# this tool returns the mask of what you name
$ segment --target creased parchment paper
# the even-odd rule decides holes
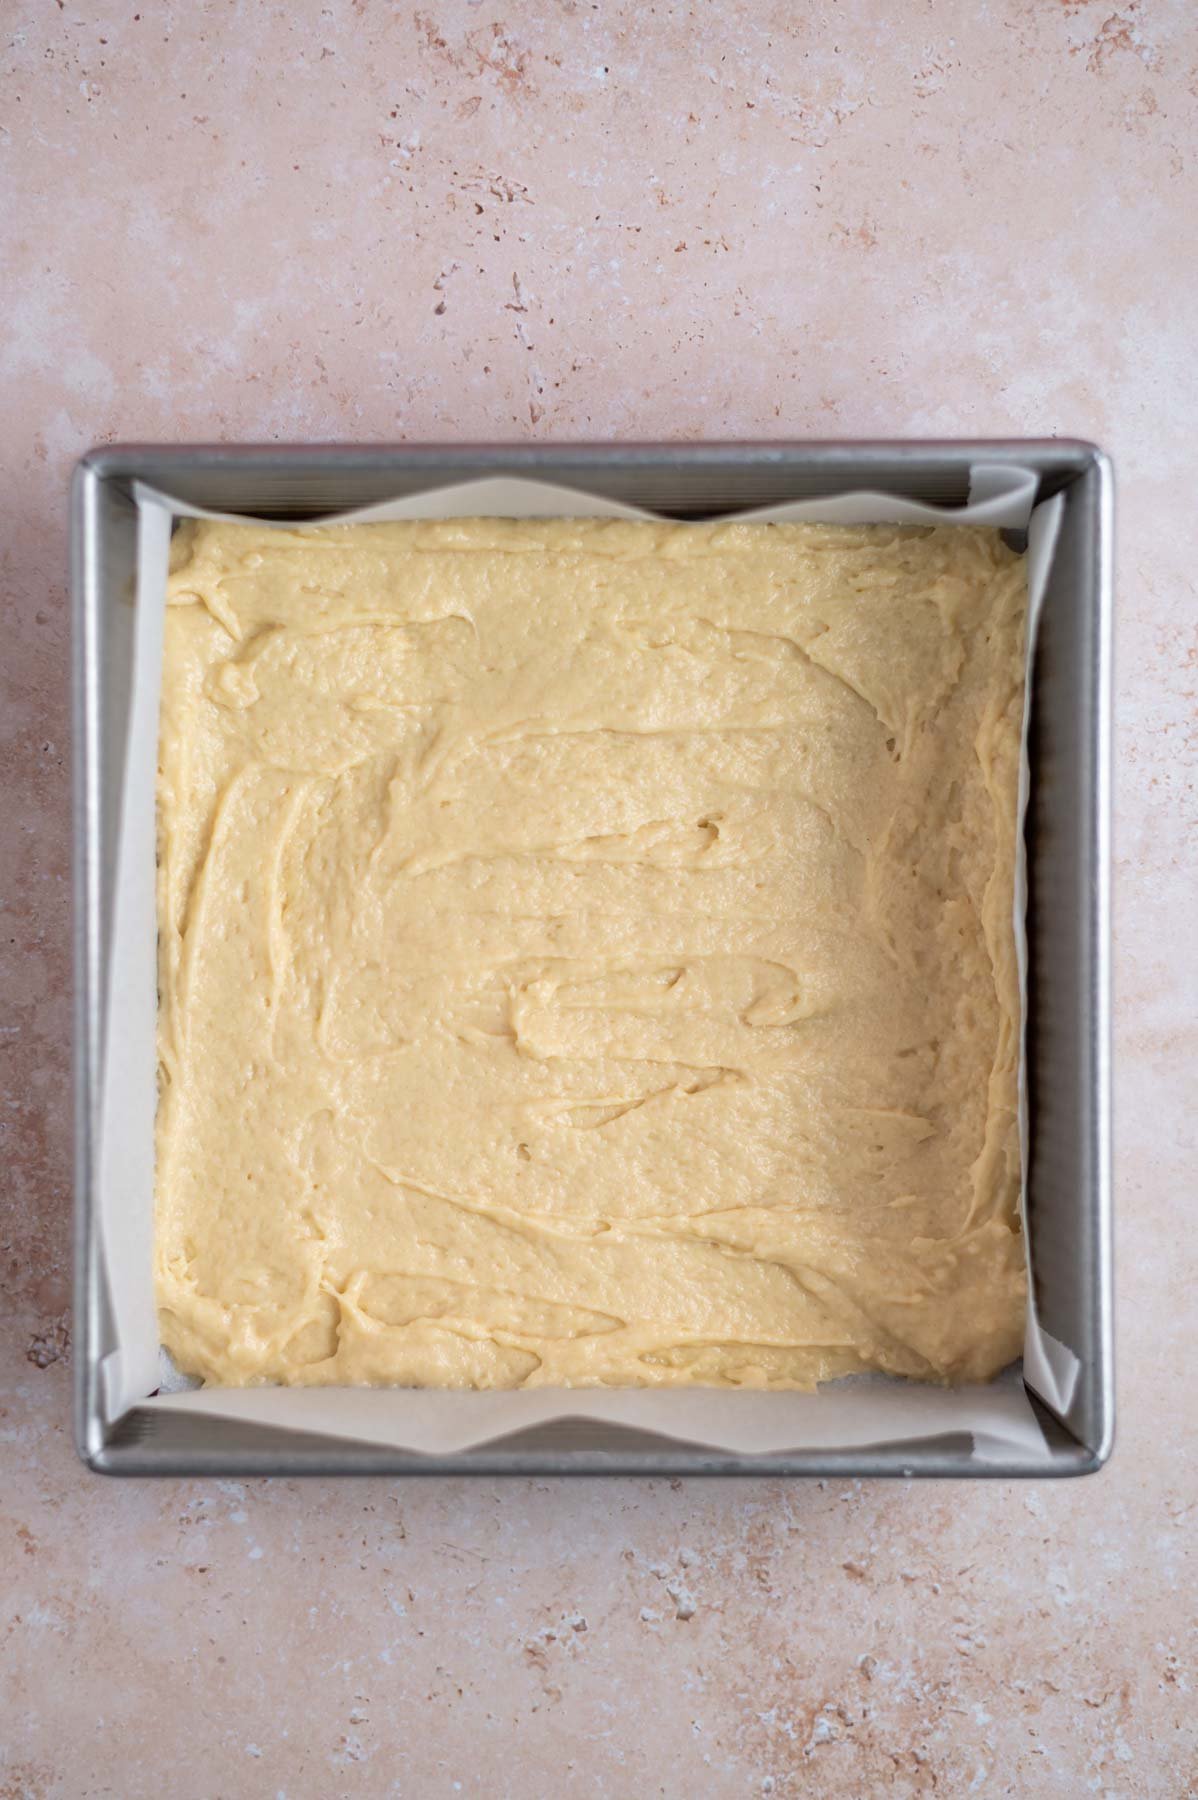
[[[1061,1411],[1069,1404],[1079,1368],[1075,1354],[1042,1331],[1030,1296],[1022,1376],[1014,1369],[990,1385],[945,1390],[876,1376],[829,1384],[817,1394],[686,1390],[457,1391],[386,1389],[196,1389],[183,1382],[159,1348],[152,1273],[156,1064],[155,782],[167,563],[173,521],[180,516],[213,516],[138,486],[138,567],[134,664],[118,833],[115,896],[104,1012],[98,1189],[99,1239],[115,1345],[102,1366],[106,1416],[111,1421],[138,1404],[432,1454],[462,1452],[557,1419],[588,1419],[741,1455],[894,1446],[968,1432],[978,1462],[1048,1453],[1024,1383]],[[850,492],[832,499],[771,506],[731,515],[742,519],[839,523],[987,524],[1028,531],[1029,616],[1028,667],[1059,522],[1060,499],[1033,508],[1037,482],[1031,470],[979,463],[972,471],[968,506],[948,510],[878,493]],[[517,478],[495,478],[448,487],[326,519],[326,523],[456,516],[657,516],[580,491]],[[1016,926],[1021,977],[1026,989],[1025,872],[1021,840],[1016,885]],[[1019,816],[1029,791],[1025,721]],[[1026,1152],[1026,1098],[1021,1080],[1021,1122]]]

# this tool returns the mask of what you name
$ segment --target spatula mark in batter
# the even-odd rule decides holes
[[[706,1070],[694,1080],[671,1083],[638,1095],[556,1099],[550,1101],[525,1103],[523,1110],[549,1117],[574,1129],[597,1130],[656,1102],[693,1098],[719,1087],[742,1084],[743,1078],[738,1073],[722,1069]]]

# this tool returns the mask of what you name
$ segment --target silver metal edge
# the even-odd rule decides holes
[[[1113,1451],[1115,1430],[1114,1216],[1112,1157],[1111,857],[1113,804],[1114,474],[1110,456],[1092,446],[1089,471],[1097,489],[1097,593],[1098,629],[1095,857],[1095,996],[1096,1222],[1094,1285],[1099,1324],[1099,1431],[1090,1451],[1089,1473],[1101,1468]]]
[[[1074,1476],[1097,1471],[1111,1454],[1114,1424],[1110,1162],[1110,741],[1113,479],[1109,457],[1091,442],[1069,439],[956,439],[952,440],[828,440],[699,444],[178,445],[122,444],[97,447],[80,459],[72,482],[71,573],[73,621],[76,1027],[76,1313],[75,1436],[83,1462],[98,1473],[160,1475],[405,1473],[426,1475],[525,1474],[885,1477],[1011,1479]],[[1018,1457],[980,1466],[938,1453],[905,1455],[894,1450],[739,1459],[647,1450],[645,1454],[515,1456],[485,1451],[466,1457],[420,1458],[353,1443],[304,1445],[291,1433],[266,1433],[261,1450],[228,1454],[217,1447],[155,1454],[152,1444],[107,1441],[100,1410],[98,1340],[101,1307],[93,1215],[94,1110],[99,1081],[100,944],[98,751],[99,747],[99,485],[170,479],[170,473],[224,466],[289,471],[327,466],[422,467],[432,485],[465,462],[484,470],[533,469],[547,461],[572,464],[580,475],[602,467],[632,469],[659,461],[696,466],[733,459],[749,466],[812,460],[849,471],[871,456],[918,464],[934,458],[964,467],[980,456],[1031,463],[1058,488],[1089,476],[1097,483],[1096,605],[1099,616],[1095,903],[1096,1166],[1094,1282],[1099,1326],[1099,1437],[1093,1447],[1080,1444],[1042,1413],[1052,1444],[1050,1467]]]
[[[98,796],[99,664],[95,584],[98,474],[82,463],[74,471],[71,496],[70,575],[72,618],[72,740],[74,1033],[73,1058],[75,1165],[73,1359],[73,1424],[78,1453],[92,1468],[100,1468],[106,1451],[98,1390],[97,1308],[93,1194],[95,1104],[99,1071],[100,892],[97,858]]]

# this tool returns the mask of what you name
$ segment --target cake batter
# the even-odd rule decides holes
[[[180,1366],[212,1383],[359,1383],[457,1386],[707,1384],[789,1388],[868,1368],[933,1381],[989,1377],[1020,1353],[1025,1286],[1016,1113],[1019,1003],[1012,913],[1026,580],[1023,564],[990,529],[476,520],[299,530],[189,522],[175,534],[167,621],[159,786],[160,1053],[156,1268],[162,1339]]]

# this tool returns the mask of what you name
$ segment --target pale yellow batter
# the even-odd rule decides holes
[[[1016,1116],[1018,994],[1012,916],[1025,567],[988,530],[469,520],[298,531],[200,523],[176,534],[167,626],[160,779],[160,1053],[157,1278],[162,1337],[179,1364],[214,1383],[800,1385],[863,1368],[948,1380],[990,1376],[1019,1353],[1025,1289]]]

